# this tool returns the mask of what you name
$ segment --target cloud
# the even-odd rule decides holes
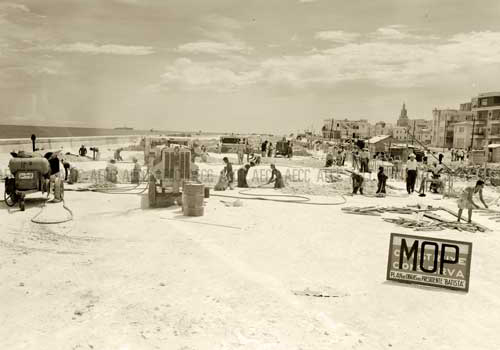
[[[202,53],[207,54],[221,55],[231,53],[239,52],[243,53],[251,51],[251,48],[242,42],[237,41],[228,43],[212,41],[199,41],[183,44],[177,47],[176,51],[183,53],[187,53],[198,54]]]
[[[233,90],[256,83],[258,80],[258,72],[252,71],[237,71],[222,67],[214,66],[214,63],[204,62],[195,62],[186,58],[181,58],[176,60],[173,64],[168,66],[162,77],[161,85],[164,87],[174,86],[181,89],[188,90],[192,90],[205,89],[217,91],[228,91]]]
[[[339,30],[341,31],[321,31],[316,33],[315,36],[317,39],[334,42],[337,43],[346,43],[351,42],[359,38],[361,34],[357,33],[350,32],[346,32]]]
[[[97,45],[93,43],[88,43],[76,42],[78,43],[67,44],[63,44],[45,48],[58,52],[69,52],[89,54],[102,54],[125,55],[149,55],[154,53],[153,48],[148,46],[137,46],[119,45],[113,44]]]
[[[24,12],[30,12],[29,8],[25,5],[24,4],[20,4],[7,2],[5,3],[0,3],[0,11],[12,10],[16,10]]]
[[[488,65],[500,66],[500,32],[486,32],[457,33],[444,41],[392,41],[388,40],[351,43],[297,55],[269,57],[256,61],[243,60],[239,61],[231,60],[194,62],[185,58],[178,60],[166,70],[162,82],[163,86],[174,85],[178,88],[191,90],[209,88],[221,91],[232,90],[256,84],[263,86],[287,86],[295,88],[306,88],[316,85],[331,86],[348,81],[368,80],[382,87],[393,87],[404,88],[440,84],[450,76],[454,76],[461,71],[477,71]]]
[[[426,40],[433,40],[440,38],[436,36],[427,36],[414,34],[409,31],[407,26],[403,25],[395,24],[397,25],[391,25],[379,28],[374,32],[369,35],[376,40]]]

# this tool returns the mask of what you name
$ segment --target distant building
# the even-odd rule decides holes
[[[389,148],[392,142],[393,142],[393,138],[389,135],[380,135],[370,138],[367,142],[369,151],[373,154],[380,152],[384,152],[389,151]]]
[[[403,127],[407,127],[409,125],[409,121],[406,108],[405,105],[405,103],[404,102],[401,110],[400,115],[397,121],[397,126]]]
[[[472,109],[472,102],[467,102],[469,103],[464,103],[460,104],[460,109],[458,110],[463,111],[471,111]]]
[[[435,147],[452,148],[454,141],[454,133],[456,124],[467,121],[472,121],[473,111],[464,111],[453,109],[435,109],[433,110],[432,131],[432,138],[431,145]]]
[[[491,92],[487,93],[478,94],[477,103],[472,102],[472,111],[474,115],[473,123],[474,127],[474,131],[472,135],[475,145],[477,139],[477,148],[481,148],[491,144],[496,144],[500,143],[500,92]]]
[[[425,145],[430,145],[432,141],[432,129],[430,128],[423,128],[421,129],[417,129],[414,135],[416,140]]]
[[[372,127],[368,121],[364,119],[356,120],[342,119],[332,119],[334,118],[324,120],[324,124],[322,128],[322,134],[324,138],[333,139],[348,139],[355,138],[366,139],[370,137],[371,133]]]
[[[430,144],[432,137],[432,129],[433,125],[432,120],[428,120],[420,118],[414,119],[410,119],[408,116],[408,112],[404,103],[397,122],[397,126],[393,130],[392,134],[395,139],[401,141],[411,141],[412,143],[416,140],[422,143],[426,144]]]
[[[392,124],[384,122],[385,121],[379,121],[374,125],[372,129],[371,136],[388,135],[392,135],[393,130],[394,126]]]
[[[408,132],[408,128],[403,126],[397,126],[393,128],[393,138],[398,141],[407,141],[409,137]]]
[[[467,149],[471,147],[472,137],[472,132],[473,122],[469,121],[465,121],[454,124],[453,144],[453,148],[460,149]],[[477,145],[477,137],[476,139],[476,147]]]
[[[500,92],[480,93],[477,97],[472,98],[470,103],[461,103],[459,111],[448,112],[448,118],[440,116],[434,120],[435,124],[439,118],[439,129],[436,133],[439,139],[435,142],[435,146],[450,147],[450,139],[452,140],[451,144],[454,148],[477,149],[483,149],[491,144],[496,144],[500,143]],[[444,142],[444,119],[446,119],[446,125],[447,135],[446,142]]]

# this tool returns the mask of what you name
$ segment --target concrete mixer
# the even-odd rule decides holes
[[[5,178],[5,188],[4,195],[5,203],[11,207],[18,203],[21,211],[25,211],[25,195],[41,191],[49,193],[51,185],[50,174],[50,166],[49,162],[46,158],[36,155],[29,155],[17,156],[9,160],[9,169],[12,176]],[[53,179],[54,187],[54,195],[56,200],[62,200],[64,193],[64,188],[63,181],[58,178]]]

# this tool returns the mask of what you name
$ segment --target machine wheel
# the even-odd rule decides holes
[[[148,191],[149,207],[155,207],[156,205],[156,181],[154,177],[150,177],[148,187]]]
[[[16,204],[17,200],[17,198],[15,193],[11,194],[7,194],[7,192],[4,192],[4,199],[7,206],[12,207]]]

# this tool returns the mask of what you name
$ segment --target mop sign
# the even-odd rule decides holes
[[[469,288],[470,266],[471,259],[472,243],[418,236],[415,236],[392,233],[390,239],[387,273],[387,280],[408,283],[412,283],[439,287],[468,292]]]

